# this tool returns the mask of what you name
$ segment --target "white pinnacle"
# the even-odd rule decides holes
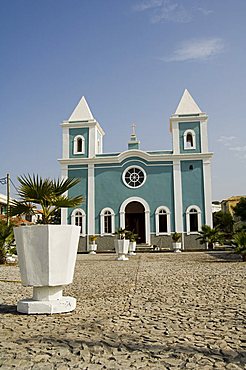
[[[93,120],[94,118],[91,112],[86,100],[84,96],[83,96],[74,110],[71,115],[68,121],[70,122],[73,121],[84,121]]]
[[[199,107],[194,100],[187,89],[186,88],[181,99],[176,110],[175,115],[182,115],[197,114],[201,114],[202,112]]]

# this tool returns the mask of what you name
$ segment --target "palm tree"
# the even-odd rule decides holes
[[[63,207],[67,208],[79,206],[83,201],[83,196],[70,197],[64,194],[75,185],[79,183],[80,179],[73,179],[69,178],[60,180],[43,179],[37,175],[35,176],[25,175],[18,178],[20,185],[18,192],[20,199],[19,201],[14,201],[11,207],[11,215],[34,214],[36,209],[41,208],[42,214],[42,223],[45,224],[53,223],[54,216],[56,215],[58,210]]]
[[[200,240],[200,244],[206,244],[208,247],[208,249],[213,249],[214,242],[215,243],[217,242],[221,243],[223,239],[224,234],[216,227],[214,228],[212,228],[208,225],[203,225],[201,231],[199,231],[200,236],[195,239]]]
[[[12,243],[14,240],[13,227],[11,223],[9,226],[5,220],[0,220],[0,264],[1,264],[5,263],[6,253],[8,248]]]
[[[233,243],[236,244],[235,253],[237,253],[241,255],[244,262],[246,261],[246,232],[244,231],[240,231],[235,234],[233,239]]]

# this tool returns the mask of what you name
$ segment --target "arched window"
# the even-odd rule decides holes
[[[171,232],[170,217],[170,211],[167,207],[163,206],[157,208],[155,213],[156,227],[156,235],[161,235],[168,234],[168,236]]]
[[[86,217],[85,213],[83,209],[76,209],[72,212],[71,217],[71,224],[75,225],[80,226],[81,229],[80,234],[83,236],[87,235],[86,234]]]
[[[74,154],[84,154],[85,152],[85,140],[83,136],[81,135],[77,135],[76,137],[75,135],[74,142]]]
[[[110,208],[105,208],[101,211],[100,216],[100,221],[101,231],[101,235],[105,235],[112,234],[115,232],[115,215],[114,211]]]
[[[199,207],[194,205],[190,206],[189,206],[186,211],[186,218],[187,234],[193,233],[197,233],[200,229],[201,231],[201,211]]]
[[[194,131],[189,129],[184,132],[184,149],[195,149],[196,147],[196,140],[195,142],[196,136]]]

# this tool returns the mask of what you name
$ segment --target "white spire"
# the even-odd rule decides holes
[[[132,125],[132,134],[130,135],[135,136],[136,136],[136,125],[134,122]]]
[[[181,99],[176,110],[175,115],[199,114],[203,113],[202,112],[199,107],[194,100],[187,89],[186,88]]]
[[[73,121],[84,121],[93,120],[94,118],[92,114],[84,96],[83,96],[74,110],[70,117],[68,121],[70,122]]]

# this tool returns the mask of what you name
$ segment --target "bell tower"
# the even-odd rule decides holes
[[[170,119],[170,130],[172,134],[173,142],[173,154],[187,154],[208,153],[207,127],[207,115],[201,111],[201,110],[190,94],[188,90],[186,89],[183,94],[181,99],[175,112]]]
[[[63,130],[63,159],[84,158],[91,158],[96,156],[96,154],[101,154],[103,151],[103,137],[105,133],[99,123],[95,119],[92,114],[87,102],[84,96],[83,96],[75,108],[68,120],[63,122],[61,126]]]
[[[187,221],[189,218],[189,206],[197,206],[199,230],[202,224],[212,225],[212,212],[211,207],[212,203],[211,186],[211,162],[212,154],[208,150],[207,122],[208,118],[206,114],[199,107],[187,89],[186,89],[183,94],[174,114],[170,118],[170,130],[172,134],[173,152],[173,175],[175,192],[175,219],[176,231],[190,233]]]

